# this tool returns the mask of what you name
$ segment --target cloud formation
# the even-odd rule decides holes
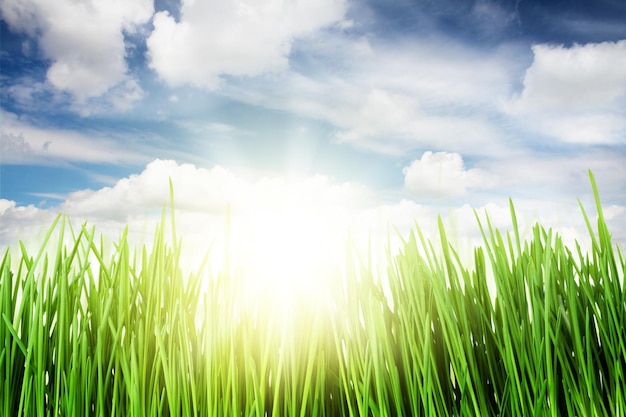
[[[84,190],[71,193],[63,205],[62,210],[73,217],[116,218],[122,221],[131,216],[161,208],[163,204],[169,202],[169,179],[174,186],[176,207],[181,210],[223,216],[228,205],[236,213],[255,210],[274,209],[296,202],[300,205],[329,210],[339,207],[347,207],[367,201],[371,196],[365,187],[348,183],[337,183],[327,176],[315,176],[293,179],[281,176],[269,175],[254,179],[248,179],[220,166],[216,166],[210,169],[199,168],[191,164],[179,164],[174,161],[157,159],[148,164],[142,173],[121,179],[112,187],[106,187],[96,191]]]
[[[508,212],[504,195],[551,199],[575,199],[589,191],[586,169],[591,168],[612,201],[621,204],[625,192],[626,84],[626,40],[570,46],[538,43],[531,48],[526,39],[498,38],[521,23],[516,1],[481,0],[462,5],[458,0],[387,5],[350,3],[346,0],[258,1],[179,0],[156,3],[180,11],[153,15],[152,1],[2,0],[0,9],[10,29],[30,36],[12,59],[24,59],[26,71],[3,78],[2,98],[6,108],[23,116],[2,111],[2,164],[144,164],[155,155],[189,161],[209,160],[224,164],[248,160],[220,157],[230,151],[250,153],[253,162],[260,146],[283,148],[283,140],[301,125],[310,127],[316,142],[347,153],[353,145],[369,157],[392,162],[405,170],[386,170],[382,174],[387,193],[406,198],[383,207],[361,207],[358,218],[376,221],[378,215],[409,226],[414,216],[436,222],[433,209],[416,203],[421,197],[463,199],[497,212],[504,218]],[[282,177],[244,178],[221,166],[206,170],[162,160],[149,164],[144,172],[121,180],[114,187],[79,191],[67,196],[58,208],[78,217],[91,217],[113,224],[146,222],[167,200],[167,177],[174,178],[179,209],[194,215],[222,212],[228,201],[235,207],[259,207],[259,201],[287,204],[285,194],[322,210],[334,197],[342,207],[345,195],[359,195],[367,202],[369,193],[324,177],[309,177],[296,183]],[[405,11],[433,8],[437,19],[459,27],[451,34],[419,27]],[[160,119],[149,127],[165,137],[154,153],[135,147],[154,118]],[[67,106],[84,117],[113,108],[128,113],[100,119],[66,117]],[[46,80],[27,70],[29,64],[40,65],[42,53],[48,69]],[[104,133],[101,126],[120,122],[119,129],[127,129],[127,136]],[[135,64],[153,69],[139,80],[131,74]],[[145,57],[131,50],[134,41],[148,43]],[[292,154],[311,156],[310,147],[303,146]],[[483,40],[493,35],[498,44],[477,42],[472,34]],[[4,216],[21,209],[8,201]],[[463,221],[474,218],[470,209],[461,209]],[[146,95],[150,95],[135,112],[128,111]],[[427,9],[418,22],[429,24]],[[276,116],[270,130],[265,115]],[[345,164],[348,170],[363,168],[352,162]],[[66,126],[90,126],[80,132]],[[32,207],[21,214],[43,212]],[[623,217],[619,204],[612,212]],[[153,17],[153,32],[145,25]],[[389,19],[373,14],[383,10]],[[38,122],[29,119],[28,114],[37,114]],[[249,134],[257,135],[254,141],[245,141]],[[358,9],[372,8],[372,16]],[[165,83],[153,83],[157,75]]]
[[[428,151],[423,154],[421,159],[414,161],[402,170],[405,176],[405,187],[414,195],[419,198],[457,197],[464,194],[470,189],[490,188],[496,184],[494,176],[478,168],[465,169],[463,160],[460,154],[456,153],[439,152],[435,153]]]
[[[8,245],[17,250],[17,240],[23,240],[30,252],[38,250],[46,231],[58,212],[67,214],[77,229],[85,220],[108,239],[116,239],[127,225],[130,244],[150,244],[155,226],[159,220],[162,208],[169,202],[169,178],[173,181],[176,212],[176,227],[185,247],[183,264],[194,268],[211,246],[211,260],[218,268],[223,257],[227,207],[231,210],[231,243],[234,250],[239,251],[251,242],[262,245],[264,234],[272,233],[271,227],[282,228],[281,218],[293,229],[287,235],[295,236],[308,231],[316,233],[323,227],[333,238],[333,244],[339,244],[338,253],[343,253],[341,245],[349,230],[355,246],[366,257],[369,245],[377,259],[371,260],[382,266],[385,262],[386,246],[391,245],[392,254],[401,248],[396,229],[405,239],[417,223],[427,237],[437,245],[437,216],[441,213],[450,238],[462,257],[471,257],[473,247],[482,244],[480,232],[476,223],[474,207],[481,218],[487,212],[492,226],[504,231],[511,229],[511,223],[508,201],[496,195],[489,196],[482,205],[471,206],[467,204],[438,208],[406,197],[381,203],[374,191],[362,185],[337,181],[325,176],[305,176],[294,178],[281,175],[247,175],[217,166],[207,169],[168,160],[154,160],[140,173],[121,179],[114,186],[69,193],[59,206],[47,209],[17,205],[12,201],[0,198],[0,251]],[[405,170],[409,182],[420,192],[451,195],[485,183],[486,173],[476,169],[465,169],[460,154],[427,153]],[[514,199],[518,222],[523,239],[529,237],[536,221],[547,227],[553,227],[571,244],[576,240],[586,249],[589,243],[586,227],[576,202],[559,203],[552,200],[530,199]],[[626,208],[620,205],[606,205],[605,214],[616,242],[623,246],[626,242]],[[443,174],[443,189],[431,175],[440,175],[439,168],[451,171]],[[431,176],[421,182],[415,179],[420,172]],[[257,240],[249,240],[257,232]]]
[[[96,0],[88,2],[76,2],[72,0],[7,0],[0,3],[3,18],[13,31],[21,32],[38,39],[40,50],[51,63],[47,73],[47,79],[56,89],[67,92],[81,102],[93,97],[101,96],[116,86],[124,91],[129,86],[131,91],[137,91],[137,88],[127,84],[132,78],[128,73],[124,33],[131,33],[149,20],[153,12],[153,2],[149,0]]]
[[[119,180],[115,185],[94,190],[85,189],[68,194],[59,206],[49,209],[40,209],[33,206],[22,207],[9,200],[0,200],[0,250],[6,245],[16,245],[18,238],[36,247],[57,212],[68,215],[75,226],[86,221],[110,239],[115,239],[127,225],[132,244],[149,244],[155,226],[159,221],[162,209],[170,204],[169,185],[170,178],[174,188],[177,230],[186,245],[187,262],[194,264],[200,260],[214,241],[218,242],[210,254],[218,266],[226,244],[223,240],[229,209],[232,217],[231,242],[237,254],[258,234],[254,244],[263,244],[264,235],[271,234],[270,225],[284,230],[281,220],[289,221],[291,229],[288,234],[304,239],[298,232],[324,228],[335,244],[340,244],[353,220],[351,216],[374,203],[373,192],[362,185],[338,182],[326,176],[293,177],[264,174],[258,175],[238,174],[219,166],[207,169],[188,164],[179,164],[171,160],[154,160],[140,173]]]
[[[538,44],[531,47],[535,58],[523,77],[523,92],[504,108],[511,115],[519,118],[532,129],[532,126],[538,132],[565,142],[607,144],[623,142],[626,130],[626,41],[595,43],[570,47]]]
[[[212,0],[202,1],[186,1],[182,2],[179,22],[167,12],[158,12],[154,17],[154,30],[147,40],[149,65],[164,80],[171,85],[182,85],[187,84],[212,90],[218,88],[222,75],[253,76],[270,71],[279,71],[288,68],[288,62],[293,40],[297,37],[312,33],[326,26],[341,22],[346,10],[346,0],[310,0],[294,2],[285,2],[273,0],[253,1]]]
[[[28,157],[31,151],[30,146],[24,139],[22,132],[18,134],[9,132],[2,131],[1,134],[0,149],[0,153],[2,156],[2,160],[20,160]]]
[[[522,52],[518,47],[504,46],[494,53],[468,48],[453,40],[435,37],[427,40],[404,40],[400,43],[352,33],[331,32],[298,41],[298,50],[306,52],[306,65],[295,66],[291,71],[280,76],[259,78],[251,82],[229,83],[222,86],[221,93],[233,98],[267,108],[279,109],[328,122],[336,128],[334,138],[339,142],[392,155],[401,155],[414,150],[434,149],[476,154],[478,149],[485,153],[508,152],[512,145],[504,143],[505,136],[491,115],[500,111],[498,103],[513,95],[512,81],[524,68],[517,57]]]
[[[0,110],[0,116],[2,123],[0,130],[2,137],[2,153],[1,158],[2,164],[30,164],[53,165],[68,162],[111,163],[135,163],[145,161],[146,156],[121,144],[101,133],[90,135],[67,129],[52,129],[42,128],[19,117],[13,113]]]

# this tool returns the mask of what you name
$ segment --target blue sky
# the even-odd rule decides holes
[[[506,200],[510,196],[530,218],[541,217],[575,237],[580,236],[576,199],[591,202],[587,169],[595,173],[618,241],[626,241],[626,68],[626,3],[619,0],[552,1],[440,0],[193,1],[161,0],[76,1],[70,0],[5,0],[1,1],[1,82],[2,150],[0,157],[0,217],[4,243],[12,241],[48,215],[59,211],[98,222],[133,222],[159,204],[158,196],[166,196],[162,173],[178,178],[181,184],[213,183],[223,175],[238,183],[242,194],[294,192],[292,184],[315,187],[321,205],[329,195],[361,196],[360,211],[383,210],[393,223],[408,224],[420,213],[427,218],[438,211],[465,213],[467,207],[488,208],[506,218]],[[222,199],[220,204],[199,204],[205,210],[224,211],[225,193],[215,198],[205,186],[196,186],[197,192],[181,193],[181,207],[197,206],[192,200]]]

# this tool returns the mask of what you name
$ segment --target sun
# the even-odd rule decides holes
[[[294,302],[314,303],[322,307],[329,299],[329,288],[332,284],[333,274],[342,253],[343,233],[337,217],[320,207],[313,207],[292,202],[288,202],[277,206],[257,209],[247,220],[247,239],[244,259],[247,288],[255,294],[268,294],[283,306]]]

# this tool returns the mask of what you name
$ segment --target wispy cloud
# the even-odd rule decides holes
[[[520,153],[514,158],[500,158],[486,159],[482,161],[481,167],[490,172],[497,173],[501,189],[500,194],[512,196],[521,195],[528,197],[552,199],[556,201],[581,197],[588,194],[589,188],[588,169],[592,170],[601,188],[604,197],[612,202],[621,201],[626,197],[626,171],[623,167],[626,159],[626,150],[622,148],[585,146],[560,152],[546,151],[537,151],[530,148]]]
[[[514,92],[515,81],[524,67],[524,62],[514,56],[520,51],[518,46],[502,47],[492,51],[471,50],[457,42],[442,38],[418,41],[408,41],[401,44],[338,32],[332,32],[301,39],[296,47],[307,51],[307,68],[299,68],[296,56],[292,71],[280,77],[265,77],[247,83],[223,85],[222,93],[259,106],[285,110],[328,122],[337,127],[336,140],[356,146],[396,155],[415,149],[422,151],[429,148],[467,153],[479,150],[491,153],[513,151],[508,143],[505,147],[506,135],[494,116],[501,114],[499,103],[507,101]]]
[[[122,145],[119,141],[108,138],[101,133],[95,133],[91,135],[81,132],[65,129],[40,127],[20,118],[15,114],[1,110],[0,114],[2,121],[2,155],[1,160],[3,164],[30,164],[55,165],[73,162],[106,163],[114,164],[127,163],[133,164],[144,162],[147,157],[139,152]]]

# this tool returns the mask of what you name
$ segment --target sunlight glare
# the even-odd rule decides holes
[[[297,300],[316,303],[325,303],[332,272],[342,246],[342,236],[336,221],[330,213],[319,208],[311,208],[289,202],[276,210],[259,210],[251,218],[251,239],[248,245],[250,254],[246,262],[248,271],[249,287],[258,293],[269,293],[283,305],[287,305]]]

